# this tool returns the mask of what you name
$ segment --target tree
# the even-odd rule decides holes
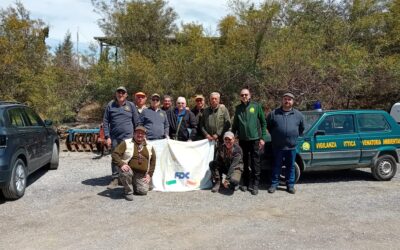
[[[69,68],[75,67],[74,63],[73,52],[73,44],[71,38],[71,33],[68,31],[65,36],[64,41],[56,47],[55,53],[54,64],[58,66],[58,67]]]
[[[116,0],[108,2],[101,0],[92,0],[92,2],[98,12],[105,17],[99,20],[99,25],[107,36],[112,37],[117,45],[128,53],[131,51],[135,51],[156,61],[158,54],[161,45],[167,43],[170,35],[176,30],[175,22],[177,15],[174,10],[166,5],[166,1],[162,0],[143,0],[121,1]]]
[[[33,85],[36,79],[44,70],[48,56],[45,39],[48,35],[49,29],[40,19],[36,20],[30,19],[29,13],[20,2],[17,2],[14,7],[0,10],[0,99],[17,100],[23,102],[36,101],[30,100],[31,92],[38,89]]]

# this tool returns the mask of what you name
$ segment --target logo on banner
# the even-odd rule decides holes
[[[175,178],[180,179],[189,179],[190,172],[175,172]]]
[[[182,180],[186,180],[185,183],[186,186],[194,186],[198,185],[198,182],[196,180],[190,179],[190,172],[175,172],[175,179],[173,180],[166,181],[166,184],[169,185],[173,185],[177,184],[177,179]]]

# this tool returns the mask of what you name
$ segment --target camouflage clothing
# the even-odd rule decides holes
[[[135,194],[144,195],[148,193],[149,187],[149,183],[145,183],[143,178],[148,174],[152,177],[155,167],[156,161],[156,157],[155,152],[153,147],[145,142],[140,145],[137,144],[134,139],[128,139],[119,144],[115,149],[112,154],[112,159],[114,164],[118,165],[118,170],[121,182],[124,187],[125,194],[132,194],[133,191]],[[122,171],[121,167],[126,164],[131,168],[126,172]],[[129,186],[133,184],[133,189]]]
[[[138,195],[146,195],[149,190],[149,183],[146,183],[143,181],[146,175],[145,173],[135,172],[131,171],[133,170],[131,169],[127,172],[122,171],[120,168],[118,168],[119,172],[119,177],[121,182],[124,187],[124,193],[127,194],[132,194],[134,193]]]
[[[216,183],[222,180],[222,174],[226,174],[226,178],[229,182],[235,186],[239,184],[241,176],[243,169],[242,150],[238,144],[234,144],[231,152],[228,151],[225,145],[219,148],[217,152],[216,160],[210,162],[209,166],[212,174],[213,182]]]

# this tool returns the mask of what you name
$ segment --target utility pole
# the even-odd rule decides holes
[[[77,28],[76,40],[77,38],[76,45],[76,49],[77,63],[78,67],[80,66],[80,62],[79,51],[79,25]]]

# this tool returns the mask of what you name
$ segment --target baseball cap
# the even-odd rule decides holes
[[[199,94],[194,96],[196,97],[194,98],[195,100],[200,99],[204,100],[205,99],[203,95]]]
[[[155,93],[151,95],[151,98],[156,97],[160,98],[160,95],[157,93]]]
[[[224,139],[227,138],[233,139],[234,138],[234,134],[230,131],[228,131],[224,133]]]
[[[281,97],[285,97],[286,96],[291,98],[294,99],[295,97],[292,93],[288,92],[286,93]]]
[[[145,96],[147,95],[143,92],[137,92],[136,91],[135,96]]]
[[[147,131],[147,130],[144,126],[140,125],[136,127],[135,130],[135,131],[140,130],[146,133]]]
[[[125,92],[127,92],[126,88],[123,86],[119,86],[116,90],[116,92],[121,91],[121,90]]]

